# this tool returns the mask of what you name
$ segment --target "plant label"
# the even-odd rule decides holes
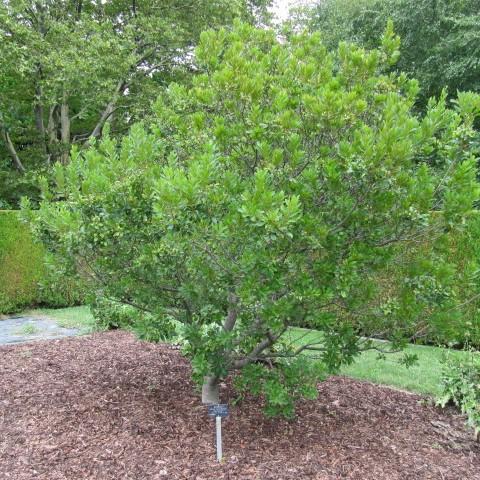
[[[213,405],[208,405],[208,415],[214,417],[227,417],[229,412],[228,405],[226,404],[211,404]]]

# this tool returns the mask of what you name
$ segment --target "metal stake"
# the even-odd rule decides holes
[[[216,416],[216,440],[217,460],[220,462],[222,459],[222,439],[221,422],[221,418],[220,416]]]

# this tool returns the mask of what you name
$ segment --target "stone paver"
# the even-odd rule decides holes
[[[0,345],[22,343],[41,340],[54,339],[77,335],[80,333],[78,329],[61,327],[55,319],[38,318],[26,316],[18,316],[14,317],[9,317],[0,321]]]

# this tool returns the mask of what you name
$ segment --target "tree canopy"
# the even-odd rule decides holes
[[[364,0],[353,2],[342,0],[326,0],[319,3],[310,13],[310,28],[320,31],[327,45],[335,49],[340,41],[351,41],[370,49],[378,46],[378,32],[384,29],[389,18],[394,22],[395,29],[401,39],[401,55],[396,68],[419,80],[421,87],[420,103],[423,107],[431,96],[439,96],[445,87],[449,95],[454,96],[458,90],[480,92],[480,22],[478,1],[474,0]]]
[[[193,60],[197,73],[190,87],[173,82],[155,103],[153,119],[148,124],[136,123],[120,142],[107,134],[87,151],[74,148],[70,165],[56,165],[54,186],[44,183],[40,210],[34,213],[37,231],[47,245],[75,261],[78,269],[90,274],[97,296],[134,307],[139,312],[133,326],[143,337],[160,339],[176,334],[192,364],[195,379],[203,385],[204,401],[218,401],[218,382],[230,373],[237,372],[236,386],[265,396],[267,414],[293,415],[295,399],[316,396],[316,381],[355,357],[362,350],[379,346],[357,334],[362,322],[370,322],[381,332],[388,321],[392,349],[402,345],[407,330],[428,310],[431,318],[455,307],[455,298],[448,294],[452,271],[440,247],[430,254],[412,254],[406,246],[419,244],[426,238],[439,247],[451,233],[462,229],[479,194],[471,143],[473,122],[480,112],[480,96],[461,93],[453,109],[447,106],[445,97],[430,102],[424,116],[412,112],[418,92],[418,82],[387,71],[398,58],[399,40],[389,23],[378,49],[368,50],[342,43],[336,53],[328,53],[317,34],[294,35],[286,42],[280,42],[273,31],[257,29],[237,21],[234,28],[203,32]],[[299,346],[288,341],[288,329],[301,318],[321,331],[321,337]],[[395,283],[379,298],[378,276],[395,270]]]

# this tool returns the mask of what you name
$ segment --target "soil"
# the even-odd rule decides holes
[[[300,403],[295,421],[264,419],[259,400],[250,398],[231,408],[230,416],[223,422],[225,460],[220,464],[215,461],[214,422],[207,415],[191,382],[188,362],[170,346],[140,342],[128,333],[116,331],[87,336],[0,347],[0,479],[80,480],[242,479],[390,480],[397,479],[480,480],[480,445],[472,440],[472,434],[464,425],[464,419],[454,410],[442,411],[428,404],[419,396],[342,377],[333,377],[319,385],[319,400]],[[236,396],[228,383],[222,386],[222,401],[231,402]]]

